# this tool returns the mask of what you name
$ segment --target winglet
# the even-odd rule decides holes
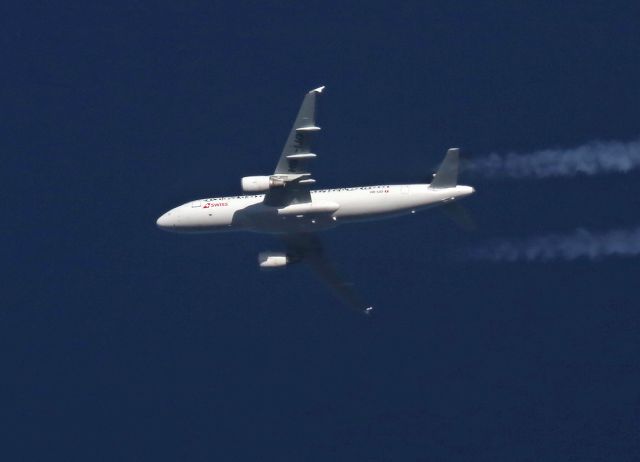
[[[309,93],[315,93],[313,92],[321,93],[322,93],[322,92],[325,88],[325,86],[320,86],[322,87],[319,87],[310,91]]]
[[[457,183],[459,160],[459,148],[452,148],[448,150],[442,163],[434,176],[430,186],[433,189],[439,189],[456,187]]]

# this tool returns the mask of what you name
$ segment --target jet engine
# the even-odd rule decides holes
[[[285,266],[289,263],[289,258],[286,253],[278,252],[260,252],[258,255],[258,263],[260,266],[260,268],[279,268]]]
[[[243,192],[260,192],[269,190],[271,188],[284,186],[285,182],[284,180],[277,178],[273,176],[250,176],[248,177],[243,177],[241,180],[241,184]]]

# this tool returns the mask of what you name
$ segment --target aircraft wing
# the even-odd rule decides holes
[[[322,243],[316,235],[311,233],[297,233],[295,234],[288,234],[283,236],[287,249],[287,254],[295,261],[307,263],[311,268],[330,288],[346,305],[363,314],[371,315],[373,307],[365,303],[361,297],[355,290],[352,284],[344,280],[335,269],[324,253]]]
[[[311,151],[311,139],[314,133],[320,131],[320,127],[316,126],[315,119],[317,95],[321,93],[325,87],[323,86],[306,93],[283,149],[274,173],[273,177],[281,179],[285,182],[285,187],[270,189],[265,198],[265,203],[281,206],[296,203],[311,202],[309,187],[316,181],[310,177],[309,162],[315,158],[316,154]]]

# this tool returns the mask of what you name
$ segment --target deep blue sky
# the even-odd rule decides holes
[[[640,176],[636,174],[544,181],[467,181],[480,191],[467,202],[480,226],[475,234],[462,233],[436,211],[386,222],[339,228],[322,236],[334,258],[379,310],[372,323],[340,306],[304,266],[264,275],[256,269],[256,253],[280,245],[268,236],[241,234],[178,236],[157,231],[154,219],[168,208],[194,198],[237,193],[241,175],[271,173],[304,92],[319,85],[328,86],[320,101],[316,177],[322,187],[426,180],[449,146],[462,145],[469,155],[576,145],[593,139],[632,140],[640,134],[640,5],[637,1],[529,2],[137,2],[65,5],[54,2],[15,2],[0,7],[0,137],[2,162],[4,293],[0,317],[1,366],[0,439],[4,460],[279,460],[632,461],[640,452],[639,260],[614,259],[595,262],[516,264],[465,263],[450,258],[456,250],[488,238],[562,231],[584,226],[595,230],[639,225]]]

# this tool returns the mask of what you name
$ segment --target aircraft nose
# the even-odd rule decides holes
[[[171,212],[167,212],[158,218],[156,222],[157,226],[161,229],[167,229],[173,226],[174,222],[173,218],[171,216]]]

